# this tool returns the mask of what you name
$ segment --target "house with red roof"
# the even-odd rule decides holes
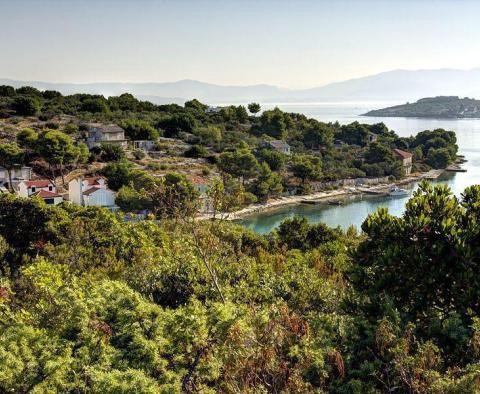
[[[68,185],[69,193],[69,199],[72,203],[84,206],[96,206],[105,207],[112,210],[115,210],[119,208],[115,205],[115,194],[112,190],[108,189],[106,181],[104,178],[97,176],[91,177],[78,177],[71,180]]]
[[[395,158],[400,161],[402,162],[402,164],[404,171],[405,175],[409,175],[411,172],[413,155],[409,152],[398,149],[393,149],[393,153]]]
[[[49,180],[45,179],[35,180],[21,181],[18,185],[18,190],[17,194],[21,197],[37,197],[43,199],[46,204],[51,205],[55,205],[59,204],[63,202],[63,196],[58,193],[55,185]]]

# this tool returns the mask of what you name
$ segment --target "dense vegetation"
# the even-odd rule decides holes
[[[469,98],[460,98],[457,96],[440,96],[436,97],[426,98],[421,99],[414,103],[409,103],[376,110],[370,111],[364,115],[370,116],[391,117],[417,117],[440,118],[476,118],[480,117],[480,101]]]
[[[20,164],[30,164],[36,173],[63,185],[72,171],[103,174],[117,194],[117,203],[123,211],[149,210],[147,220],[128,222],[123,214],[72,205],[46,206],[40,198],[22,199],[9,192],[0,195],[0,392],[153,393],[199,392],[348,393],[476,393],[480,379],[480,316],[478,272],[480,236],[480,186],[468,187],[459,201],[446,187],[420,186],[400,219],[380,210],[366,219],[361,231],[333,229],[298,218],[285,221],[276,231],[263,237],[222,220],[196,221],[200,192],[188,178],[200,174],[209,178],[207,194],[214,216],[257,200],[267,200],[293,186],[306,193],[313,182],[368,176],[404,176],[391,150],[397,148],[413,152],[415,169],[441,168],[455,160],[457,150],[455,133],[443,130],[424,131],[411,138],[401,138],[383,125],[325,123],[276,109],[261,112],[260,105],[230,106],[212,112],[196,99],[179,105],[155,105],[126,94],[116,97],[85,95],[62,96],[59,92],[0,86],[0,163],[9,173]],[[161,158],[148,157],[143,151],[106,144],[88,150],[83,142],[88,122],[118,123],[129,140],[152,140]],[[289,143],[293,153],[290,157],[264,144],[275,138]]]
[[[286,113],[277,108],[261,112],[260,104],[252,103],[248,106],[227,106],[210,113],[206,105],[194,99],[183,105],[158,105],[138,100],[129,94],[106,98],[98,95],[79,94],[66,96],[54,91],[40,91],[31,87],[14,88],[0,85],[0,140],[11,145],[0,149],[10,152],[0,164],[7,168],[23,163],[32,166],[37,173],[54,181],[71,171],[80,168],[95,170],[102,166],[95,163],[110,163],[105,173],[112,187],[121,192],[119,205],[125,210],[150,209],[153,203],[151,197],[156,191],[153,183],[134,182],[135,176],[126,177],[118,184],[119,176],[111,167],[134,170],[130,175],[146,174],[161,177],[169,173],[179,172],[185,175],[200,175],[212,181],[215,177],[222,180],[224,192],[231,195],[236,207],[284,193],[306,193],[310,191],[312,182],[328,182],[346,178],[381,177],[401,178],[404,174],[401,164],[392,153],[393,148],[414,152],[414,171],[443,168],[455,160],[457,151],[455,133],[443,130],[426,131],[415,137],[406,138],[400,137],[382,123],[371,125],[355,122],[348,125],[321,122],[296,113]],[[118,146],[104,144],[88,152],[84,143],[89,122],[116,123],[122,127],[131,145],[126,153]],[[132,140],[151,140],[164,160],[146,156],[144,151],[132,149]],[[291,147],[292,155],[288,156],[271,148],[265,143],[274,139],[284,140]]]
[[[478,271],[480,262],[480,186],[468,187],[459,201],[446,187],[423,184],[410,200],[402,217],[394,217],[381,209],[364,221],[362,234],[315,225],[298,218],[284,222],[276,232],[263,237],[222,221],[194,222],[185,211],[168,220],[127,223],[106,210],[68,205],[51,207],[36,199],[22,199],[6,194],[0,197],[0,392],[129,393],[220,392],[443,393],[478,393],[480,374],[480,316]]]

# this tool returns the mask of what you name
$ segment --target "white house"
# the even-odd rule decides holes
[[[115,204],[115,194],[112,190],[108,189],[105,179],[97,176],[98,177],[79,177],[74,179],[69,182],[69,201],[76,204],[84,206],[99,206],[114,210],[119,209]]]
[[[32,173],[32,168],[24,166],[20,167],[21,166],[13,168],[11,172],[13,186],[15,189],[19,182],[23,180],[30,180]],[[9,179],[8,172],[5,168],[0,166],[0,187],[7,183],[9,183]]]
[[[206,110],[205,108],[205,113],[209,114],[213,114],[220,113],[222,109],[221,107],[215,106],[207,106]]]
[[[63,196],[57,193],[57,190],[54,184],[50,180],[42,179],[44,180],[39,180],[21,181],[18,185],[18,190],[17,194],[21,197],[38,197],[43,199],[45,203],[51,205],[55,205],[59,204],[63,202]]]
[[[125,138],[125,134],[124,129],[115,124],[104,125],[97,123],[93,123],[88,125],[88,129],[86,141],[87,146],[91,149],[96,146],[99,146],[104,143],[109,144],[119,145],[126,149],[128,144]]]
[[[137,149],[143,150],[149,152],[147,151],[152,151],[154,150],[156,145],[156,141],[148,140],[135,140],[134,143],[134,148]]]

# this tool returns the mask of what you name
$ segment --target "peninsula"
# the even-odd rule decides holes
[[[367,112],[362,116],[391,117],[415,117],[438,118],[476,118],[480,117],[480,100],[476,100],[471,98],[460,98],[457,96],[436,96],[438,97],[423,98],[414,103],[408,103]]]

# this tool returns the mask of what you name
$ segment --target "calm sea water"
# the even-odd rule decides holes
[[[381,108],[400,103],[370,103],[346,103],[290,104],[263,105],[264,110],[276,106],[285,111],[302,113],[308,116],[325,122],[334,121],[344,124],[356,121],[369,124],[383,122],[400,136],[409,136],[428,129],[442,128],[456,131],[459,148],[459,154],[464,154],[468,162],[463,165],[467,173],[447,174],[437,181],[448,185],[456,195],[460,195],[467,185],[480,184],[480,119],[443,120],[407,118],[386,118],[366,117],[358,116],[372,109]],[[312,223],[324,222],[330,226],[346,228],[353,225],[359,228],[366,217],[380,207],[387,207],[392,214],[399,215],[403,213],[408,197],[369,197],[351,196],[345,199],[345,204],[341,206],[332,206],[325,203],[314,205],[308,205],[302,204],[289,206],[250,216],[237,222],[259,233],[266,233],[277,227],[283,220],[297,215],[306,217]],[[409,188],[411,192],[417,185],[413,184]]]

